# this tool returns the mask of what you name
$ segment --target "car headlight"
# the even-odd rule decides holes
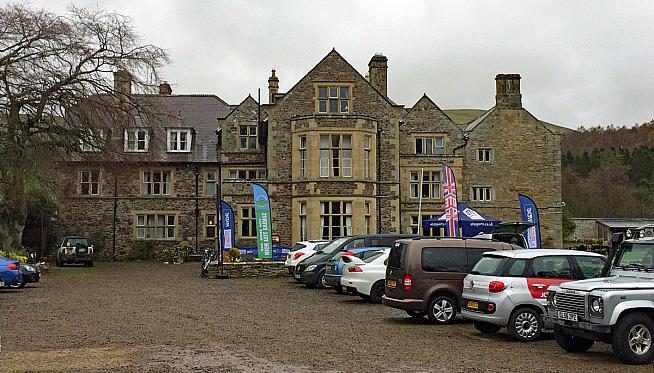
[[[603,306],[603,300],[601,297],[595,296],[589,296],[589,312],[592,316],[599,317],[603,317],[604,313],[602,312],[604,311]]]
[[[316,269],[317,265],[312,265],[308,266],[305,270],[305,272],[310,272]]]
[[[628,229],[626,232],[626,237],[628,238],[632,238],[633,234],[634,233],[630,230],[632,229]]]

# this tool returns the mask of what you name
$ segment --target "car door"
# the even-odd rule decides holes
[[[575,275],[571,259],[565,255],[548,255],[532,258],[527,276],[527,285],[530,293],[534,300],[544,306],[546,305],[547,293],[549,286],[556,285],[574,280]]]

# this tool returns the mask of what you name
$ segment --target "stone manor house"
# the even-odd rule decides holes
[[[103,132],[108,146],[121,155],[113,161],[90,161],[88,157],[69,159],[58,164],[63,175],[60,192],[65,196],[59,212],[59,235],[81,234],[90,236],[107,256],[113,252],[119,259],[140,241],[154,240],[158,247],[173,247],[186,240],[193,244],[197,233],[199,247],[214,245],[216,233],[216,190],[234,209],[237,247],[257,245],[251,182],[259,182],[268,189],[271,200],[274,233],[280,237],[280,245],[290,246],[296,241],[310,239],[330,239],[353,234],[402,232],[437,235],[441,232],[422,232],[419,220],[419,202],[422,198],[422,220],[442,213],[441,172],[443,161],[453,168],[456,178],[459,199],[480,212],[507,221],[521,220],[517,193],[529,194],[539,206],[544,247],[562,247],[560,128],[539,120],[522,107],[519,74],[496,75],[496,105],[467,120],[453,120],[457,111],[444,111],[426,94],[410,107],[395,103],[388,95],[388,59],[380,54],[371,58],[365,78],[334,49],[286,92],[279,92],[275,69],[269,79],[268,104],[260,104],[250,96],[233,106],[214,95],[174,95],[167,83],[161,84],[159,95],[139,95],[133,98],[158,104],[168,114],[166,122],[154,124],[136,120],[133,128]],[[115,88],[125,94],[132,94],[129,72],[121,71],[115,74]]]

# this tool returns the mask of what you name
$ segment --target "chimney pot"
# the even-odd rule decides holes
[[[520,86],[520,80],[521,78],[519,74],[498,74],[495,79],[496,81],[496,107],[500,109],[518,110],[522,108]]]
[[[162,95],[171,95],[172,93],[172,89],[170,85],[167,81],[163,81],[159,86],[159,94]]]
[[[273,104],[275,101],[275,96],[278,92],[279,88],[279,80],[277,76],[276,78],[276,70],[272,69],[271,75],[268,80],[269,96],[269,104]]]

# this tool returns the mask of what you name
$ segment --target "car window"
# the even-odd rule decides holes
[[[484,252],[489,252],[496,251],[495,249],[485,248],[467,248],[467,252],[468,268],[473,268],[476,264],[482,257]]]
[[[530,277],[541,278],[550,278],[571,279],[572,275],[568,259],[566,256],[543,256],[541,257],[537,257],[532,260],[531,271]]]
[[[491,255],[487,255],[482,257],[475,265],[470,272],[471,274],[492,276],[490,275],[500,275],[504,267],[504,265],[509,259],[505,257],[495,256]]]
[[[349,242],[345,245],[344,249],[350,249],[362,247],[365,247],[365,240],[363,239],[356,239]]]
[[[466,251],[464,248],[423,248],[421,252],[421,263],[423,271],[430,272],[447,272],[468,273]]]
[[[68,238],[70,239],[66,239],[64,246],[78,246],[76,245],[83,246],[88,246],[89,244],[87,239],[85,238]]]
[[[625,267],[631,265],[643,266],[647,268],[654,268],[654,245],[638,243],[625,243],[623,247],[616,257],[614,264],[616,266]]]
[[[323,243],[325,244],[318,244],[315,246],[314,246],[313,250],[315,251],[319,251],[323,249],[327,244],[328,243]]]
[[[581,272],[581,279],[587,279],[599,277],[604,266],[604,259],[599,257],[578,256],[574,256],[574,257]]]
[[[523,259],[516,259],[511,262],[511,263],[507,272],[507,276],[512,277],[523,277],[527,263],[527,260]]]
[[[389,255],[388,264],[388,268],[399,269],[404,269],[407,245],[398,243],[392,247]]]
[[[302,249],[306,247],[306,245],[298,243],[297,243],[288,251],[293,252]]]
[[[375,256],[381,254],[381,251],[372,250],[370,251],[364,251],[361,256],[360,258],[364,260],[364,261],[368,258],[372,256]]]
[[[380,257],[383,253],[384,252],[378,251],[373,251],[371,252],[367,252],[369,255],[363,258],[364,262],[369,263],[370,263]]]

